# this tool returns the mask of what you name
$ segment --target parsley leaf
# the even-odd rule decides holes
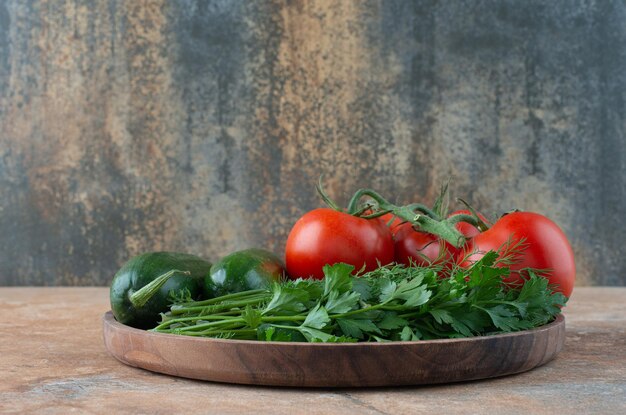
[[[357,319],[353,319],[341,318],[337,320],[337,321],[342,331],[346,336],[360,339],[364,339],[364,333],[382,335],[379,327],[370,320],[364,319],[363,320]]]
[[[383,303],[387,302],[393,299],[396,292],[397,286],[395,282],[390,280],[386,278],[383,278],[378,285],[380,293],[379,298],[379,302]]]
[[[330,320],[327,312],[325,308],[318,304],[315,308],[310,311],[302,324],[302,326],[318,329],[322,329]]]
[[[409,341],[420,340],[420,336],[415,332],[408,326],[406,326],[402,331],[400,334],[402,342],[403,341]]]
[[[522,271],[527,277],[519,287],[507,287],[501,280],[510,274],[506,264],[499,262],[497,252],[488,252],[468,270],[453,265],[448,277],[441,278],[441,265],[417,266],[387,265],[357,277],[352,274],[354,267],[342,263],[324,267],[325,278],[321,280],[301,279],[276,283],[268,290],[253,290],[193,303],[184,293],[171,297],[175,302],[168,313],[163,313],[161,323],[154,331],[201,336],[272,341],[340,342],[412,340],[467,337],[529,329],[551,322],[568,300],[561,294],[554,292],[547,279],[530,269]]]
[[[297,313],[305,310],[306,306],[303,304],[309,299],[309,295],[307,291],[296,286],[287,286],[276,283],[272,286],[273,290],[273,295],[270,301],[265,308],[262,313],[267,314],[271,312],[293,312]]]
[[[341,294],[352,289],[352,283],[353,279],[352,274],[354,267],[344,263],[338,263],[333,265],[324,265],[323,270],[325,277],[323,280],[324,284],[324,289],[323,296],[325,297],[329,295],[332,291],[336,291]]]
[[[305,337],[309,342],[321,342],[330,343],[353,342],[357,340],[346,336],[335,336],[322,331],[318,330],[308,327],[300,327],[299,330]]]
[[[433,317],[437,323],[441,324],[445,323],[449,324],[453,323],[455,319],[453,317],[447,310],[443,309],[434,309],[428,312],[433,316]]]
[[[340,295],[338,291],[332,290],[329,295],[325,305],[327,312],[340,314],[341,313],[345,313],[357,307],[360,298],[360,294],[356,292],[352,292],[348,291]]]
[[[377,324],[380,329],[387,330],[393,330],[401,328],[409,324],[407,320],[398,316],[396,312],[386,312],[381,320]]]
[[[260,311],[252,308],[250,305],[247,305],[242,313],[241,317],[250,328],[255,329],[262,324],[262,315]]]

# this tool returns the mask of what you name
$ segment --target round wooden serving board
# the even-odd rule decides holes
[[[565,321],[562,315],[550,324],[531,330],[506,334],[472,338],[380,343],[343,343],[337,344],[251,341],[203,338],[157,333],[136,329],[118,323],[110,311],[103,316],[103,331],[106,348],[115,358],[128,365],[175,376],[229,383],[302,387],[365,387],[446,383],[495,377],[527,371],[552,360],[563,347],[565,336]]]

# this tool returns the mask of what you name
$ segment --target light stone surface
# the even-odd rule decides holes
[[[626,288],[579,287],[565,310],[567,333],[565,347],[554,361],[526,373],[495,379],[446,385],[376,389],[320,389],[308,390],[229,385],[175,378],[125,366],[107,354],[102,340],[101,317],[108,308],[108,290],[104,288],[0,288],[0,414],[63,414],[72,413],[111,414],[172,413],[239,414],[408,414],[430,413],[461,414],[611,414],[626,413]]]

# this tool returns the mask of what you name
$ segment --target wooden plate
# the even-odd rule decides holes
[[[563,346],[565,337],[565,320],[561,314],[553,323],[532,330],[484,337],[403,342],[326,344],[322,343],[268,342],[203,338],[150,332],[132,328],[118,323],[110,311],[103,316],[104,341],[107,349],[115,358],[128,365],[175,376],[229,383],[302,387],[364,387],[445,383],[489,378],[523,372],[544,364],[553,359]]]

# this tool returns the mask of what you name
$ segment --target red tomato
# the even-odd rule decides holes
[[[341,262],[353,265],[358,272],[365,264],[365,270],[369,271],[377,268],[379,264],[384,265],[393,261],[394,257],[393,239],[390,231],[381,220],[374,219],[370,220],[357,217],[328,208],[319,208],[307,213],[296,222],[288,237],[286,247],[286,266],[289,275],[294,278],[311,276],[318,279],[323,278],[323,266],[327,264],[333,264]]]
[[[432,263],[447,262],[452,259],[456,248],[444,241],[440,240],[437,236],[427,233],[415,230],[410,223],[404,223],[398,227],[394,235],[395,258],[395,262],[409,266],[413,264],[420,266],[424,266]],[[444,248],[445,252],[441,253]]]
[[[505,215],[500,219],[488,230],[474,237],[465,249],[467,259],[461,266],[469,266],[474,262],[478,260],[487,252],[491,250],[506,254],[507,247],[513,246],[523,238],[524,249],[514,258],[518,261],[510,266],[512,272],[505,282],[509,284],[517,285],[523,283],[523,275],[518,271],[525,268],[532,268],[548,271],[547,277],[556,290],[561,292],[568,298],[571,294],[575,280],[575,265],[573,251],[565,235],[556,224],[544,216],[536,213],[526,212],[515,212]]]
[[[479,234],[480,230],[476,227],[466,222],[458,222],[455,226],[466,238],[471,238]],[[459,214],[471,215],[471,212],[468,210],[458,210],[448,215],[451,216]],[[488,224],[488,220],[481,214],[477,213],[482,221]]]
[[[389,228],[393,236],[398,231],[403,222],[401,219],[395,216],[391,213],[387,213],[387,214],[380,216],[379,219],[380,220]]]
[[[444,262],[449,263],[459,257],[463,248],[457,248],[447,242],[441,240],[437,237],[431,234],[415,231],[409,222],[396,227],[394,232],[395,248],[395,261],[402,264],[409,266],[411,262],[414,264],[423,266],[432,263]],[[480,233],[480,230],[471,224],[464,222],[459,222],[455,226],[459,232],[468,238],[472,238]],[[470,214],[469,210],[459,210],[450,214],[449,216],[460,214]],[[479,214],[480,218],[486,222],[485,218]],[[441,251],[445,248],[445,252]]]

